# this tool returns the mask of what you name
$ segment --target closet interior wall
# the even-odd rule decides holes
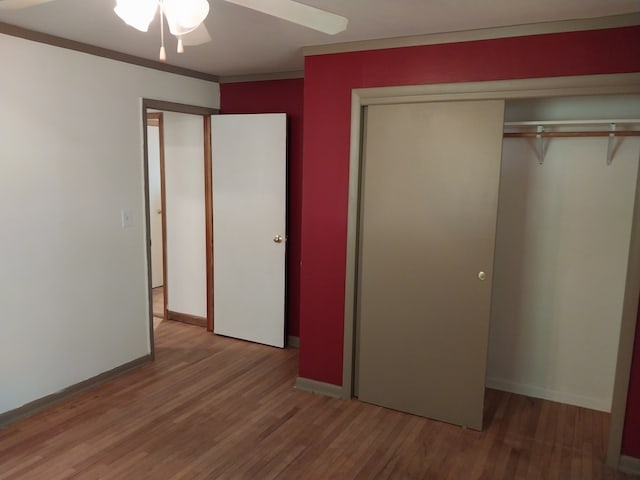
[[[607,137],[577,137],[544,139],[544,163],[540,165],[535,138],[505,138],[503,145],[487,377],[488,387],[610,412],[620,329],[640,146],[640,137],[615,138],[613,161],[607,166]],[[640,95],[581,97],[508,101],[506,106],[504,122],[638,118]]]

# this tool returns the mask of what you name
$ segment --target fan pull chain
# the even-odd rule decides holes
[[[160,3],[161,33],[161,46],[159,54],[159,59],[162,61],[166,61],[166,52],[164,44],[164,5],[162,0],[160,0],[159,5]]]

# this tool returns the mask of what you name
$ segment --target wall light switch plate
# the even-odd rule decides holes
[[[131,227],[132,223],[132,217],[130,209],[124,207],[121,211],[121,218],[122,228],[127,228]]]

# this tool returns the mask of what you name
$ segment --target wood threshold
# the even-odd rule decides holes
[[[31,416],[41,411],[54,406],[80,393],[100,385],[116,378],[128,372],[151,362],[151,355],[148,354],[128,362],[117,367],[75,384],[65,388],[60,391],[30,402],[22,406],[4,413],[0,414],[0,428],[3,428],[15,422]]]
[[[199,316],[181,313],[167,310],[166,319],[174,321],[193,325],[203,327],[207,327],[207,318]]]
[[[218,76],[185,68],[116,51],[40,32],[16,26],[8,23],[0,22],[0,33],[62,48],[76,51],[121,62],[183,76],[217,83],[219,80]]]

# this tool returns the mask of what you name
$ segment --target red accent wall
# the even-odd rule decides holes
[[[631,457],[640,458],[640,308],[636,328],[634,349],[630,379],[624,430],[622,446],[622,453]]]
[[[288,335],[299,336],[300,241],[301,212],[302,198],[302,153],[303,95],[304,79],[288,79],[282,80],[221,84],[221,114],[244,113],[286,113],[288,117],[288,147],[287,184],[288,188],[287,211],[287,279],[286,302]]]
[[[301,344],[299,372],[301,377],[338,385],[342,382],[343,323],[347,219],[351,92],[353,88],[581,75],[640,72],[640,26],[622,28],[542,35],[382,50],[311,56],[305,59],[304,107],[304,150],[302,224],[302,266],[300,274],[300,324]],[[640,403],[640,398],[631,398],[636,404]]]

